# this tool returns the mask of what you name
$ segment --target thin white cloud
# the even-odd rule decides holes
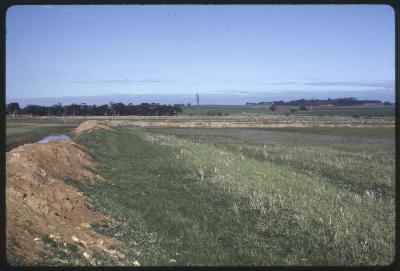
[[[259,85],[266,85],[264,86],[271,85],[291,85],[299,83],[295,81],[283,81],[281,82],[276,82],[260,83],[256,84]]]
[[[304,83],[304,85],[313,86],[349,86],[377,88],[390,88],[390,89],[394,88],[394,81],[392,80],[374,80],[366,81],[368,80],[364,80],[362,81],[320,81]]]
[[[137,80],[129,79],[116,79],[96,80],[74,80],[70,81],[70,83],[77,84],[126,84],[133,84],[142,83],[146,84],[163,83],[172,83],[179,82],[176,80],[165,80],[150,78],[146,79],[141,79]]]

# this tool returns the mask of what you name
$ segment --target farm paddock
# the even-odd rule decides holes
[[[58,125],[64,126],[72,141],[56,141],[45,144],[24,144],[7,152],[7,260],[14,265],[184,265],[294,265],[298,266],[321,265],[389,265],[394,258],[394,192],[395,178],[394,117],[369,118],[298,116],[277,116],[242,115],[217,117],[195,116],[161,117],[87,117],[56,118],[51,117],[7,119],[7,143],[17,136],[29,142],[28,130],[43,125],[48,129]],[[105,130],[95,126],[76,135],[72,129],[88,119],[94,120],[110,129]],[[13,165],[21,164],[21,158],[34,169],[21,176],[12,170]],[[35,222],[40,216],[54,222],[47,227],[37,227]],[[43,197],[36,196],[35,189],[47,191]],[[30,250],[22,249],[31,244],[36,249]],[[22,248],[15,253],[11,248],[16,246]],[[17,216],[18,212],[26,212],[27,216]],[[78,152],[82,163],[76,164]],[[31,164],[32,156],[39,162]],[[25,177],[31,181],[21,182]]]

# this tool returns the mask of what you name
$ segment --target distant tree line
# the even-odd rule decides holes
[[[45,116],[126,116],[130,115],[151,116],[172,116],[182,112],[183,104],[165,105],[157,103],[143,103],[136,105],[130,103],[126,105],[122,103],[112,103],[101,105],[88,105],[85,103],[77,104],[63,105],[60,103],[50,106],[30,105],[21,108],[18,103],[9,103],[6,107],[6,113],[9,115],[22,115]]]
[[[377,100],[358,100],[355,98],[351,97],[349,98],[344,98],[330,99],[332,98],[324,99],[306,99],[294,100],[286,102],[282,101],[265,102],[253,103],[246,103],[246,105],[253,105],[272,104],[276,106],[284,106],[282,105],[289,106],[348,106],[363,105],[369,103],[381,104],[386,105],[391,105],[390,101],[382,103],[381,101]]]

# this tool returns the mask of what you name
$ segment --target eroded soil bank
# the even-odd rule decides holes
[[[98,182],[104,181],[100,176],[93,173],[96,165],[84,151],[75,143],[71,140],[55,140],[44,144],[25,144],[6,153],[6,212],[7,260],[12,264],[30,265],[39,263],[43,263],[44,258],[52,259],[52,263],[72,265],[99,265],[104,264],[97,258],[93,257],[94,254],[113,259],[114,264],[127,264],[123,253],[116,248],[121,243],[117,239],[105,236],[92,229],[90,225],[95,222],[112,224],[117,222],[105,217],[102,213],[92,210],[90,200],[76,190],[74,186],[68,184],[64,180],[68,178],[85,182]],[[76,129],[75,133],[103,127],[90,123]]]

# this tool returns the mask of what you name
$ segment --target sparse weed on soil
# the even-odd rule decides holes
[[[41,255],[40,260],[35,263],[35,265],[42,266],[52,266],[56,265],[65,266],[70,265],[72,261],[77,265],[90,265],[90,263],[82,256],[81,252],[76,245],[71,243],[62,241],[58,241],[46,234],[41,237],[41,239],[47,247],[48,251],[46,252],[42,251]]]

